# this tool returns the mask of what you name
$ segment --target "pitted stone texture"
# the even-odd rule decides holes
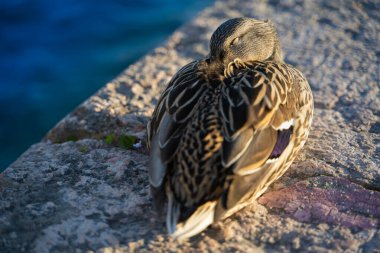
[[[325,223],[337,225],[341,225],[351,228],[364,229],[377,228],[380,224],[380,192],[373,191],[369,191],[362,187],[343,179],[322,176],[317,178],[311,178],[306,181],[299,182],[289,187],[277,191],[269,192],[259,199],[259,203],[264,205],[270,209],[274,209],[276,213],[281,213],[285,215],[301,222],[312,223]]]
[[[0,252],[178,252],[375,252],[380,250],[379,214],[380,168],[380,80],[380,49],[378,45],[380,30],[380,3],[376,1],[314,1],[308,0],[264,1],[221,0],[174,33],[163,46],[157,48],[138,61],[67,116],[48,133],[43,142],[33,146],[5,171],[0,177]],[[145,127],[160,94],[172,75],[184,64],[207,55],[209,39],[213,30],[224,20],[239,16],[249,16],[261,19],[270,18],[277,26],[287,61],[303,71],[312,86],[316,108],[312,131],[305,147],[287,173],[268,190],[258,201],[224,221],[219,222],[188,241],[178,242],[167,236],[163,216],[158,218],[151,204],[147,169],[148,157],[144,150],[125,150],[105,144],[101,139],[108,135],[131,135],[144,139]],[[71,139],[80,139],[76,142],[67,142]]]
[[[134,236],[138,229],[131,230],[130,223],[147,222],[153,215],[150,205],[149,189],[147,181],[147,156],[136,151],[113,148],[100,141],[87,139],[76,142],[67,142],[63,144],[36,144],[30,149],[4,173],[5,177],[0,178],[1,202],[0,220],[5,221],[0,223],[0,230],[2,235],[13,230],[13,235],[5,242],[3,237],[0,241],[0,249],[12,244],[12,249],[17,252],[21,251],[52,252],[64,248],[69,252],[75,249],[98,248],[104,245],[119,245],[119,241]],[[145,219],[139,221],[144,215]]]

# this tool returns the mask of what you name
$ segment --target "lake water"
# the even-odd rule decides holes
[[[198,11],[211,4],[211,0],[133,0],[101,0],[97,1],[85,0],[6,0],[0,2],[0,144],[0,172],[4,169],[32,144],[39,141],[50,128],[80,103],[118,74],[130,64],[148,51],[161,43],[178,27],[193,17]]]

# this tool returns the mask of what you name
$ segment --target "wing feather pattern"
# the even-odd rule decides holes
[[[269,161],[274,157],[278,159],[285,148],[288,156],[296,138],[291,137],[297,110],[300,106],[297,98],[300,91],[295,84],[295,74],[302,85],[308,85],[302,74],[288,65],[269,62],[248,62],[245,68],[229,78],[212,80],[212,85],[199,66],[200,62],[195,61],[182,68],[173,78],[166,89],[161,95],[148,127],[148,140],[153,158],[150,168],[150,178],[153,194],[161,202],[164,194],[170,196],[167,220],[169,230],[180,237],[192,235],[202,230],[215,220],[225,217],[229,210],[234,209],[251,191],[255,192],[255,188],[266,188],[258,182],[265,177],[270,177],[274,164]],[[287,134],[280,134],[285,129]],[[177,228],[177,222],[182,223]]]
[[[292,71],[286,64],[280,64],[264,62],[255,62],[248,64],[247,69],[242,71],[236,76],[225,82],[226,84],[223,89],[220,104],[220,114],[223,119],[223,135],[225,139],[221,153],[223,166],[230,167],[233,172],[230,182],[224,194],[223,203],[217,205],[217,209],[225,209],[215,211],[217,216],[232,208],[249,192],[256,186],[254,182],[264,174],[259,171],[268,170],[267,162],[271,155],[277,144],[279,134],[278,129],[283,123],[291,120],[294,116],[294,104],[287,100],[288,94],[292,92],[292,88],[293,76]],[[240,104],[236,100],[227,96],[235,93],[239,92]],[[243,184],[249,177],[250,184]]]
[[[284,65],[279,65],[271,63],[257,63],[248,65],[248,69],[241,72],[241,74],[231,79],[223,88],[221,99],[219,105],[222,119],[225,123],[223,126],[223,135],[227,138],[223,146],[222,160],[224,164],[231,165],[231,159],[235,159],[233,154],[238,154],[242,150],[247,149],[241,140],[240,136],[247,128],[251,128],[255,135],[251,144],[256,149],[245,153],[249,154],[248,159],[251,163],[261,165],[270,154],[276,142],[276,126],[272,127],[272,122],[279,124],[291,118],[291,113],[285,113],[286,95],[290,90],[290,85],[291,79],[285,77],[283,73],[291,74],[285,70],[279,71],[278,69],[287,67]],[[240,104],[236,102],[227,95],[239,93],[240,100]],[[234,171],[238,171],[241,166],[235,166]]]
[[[160,202],[165,198],[165,191],[164,178],[166,177],[168,164],[176,154],[180,138],[186,125],[186,121],[190,118],[193,113],[200,96],[205,88],[202,82],[201,73],[198,67],[199,62],[195,61],[188,64],[179,70],[169,83],[167,87],[162,93],[157,105],[153,113],[151,120],[148,124],[147,129],[148,148],[150,148],[151,156],[155,158],[150,160],[150,174],[151,189],[156,201],[158,198]],[[157,206],[162,204],[162,203],[156,203]]]

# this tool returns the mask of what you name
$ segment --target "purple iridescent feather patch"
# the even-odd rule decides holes
[[[268,159],[278,158],[282,153],[288,145],[290,140],[290,137],[293,131],[293,127],[288,128],[290,129],[279,130],[277,131],[278,135],[277,137],[277,141],[273,150],[271,154]]]

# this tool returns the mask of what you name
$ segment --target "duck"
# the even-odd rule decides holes
[[[176,239],[182,240],[199,234],[212,224],[228,217],[250,204],[266,191],[269,186],[286,172],[307,140],[311,125],[313,113],[313,98],[311,89],[302,72],[284,61],[283,54],[275,25],[269,20],[263,21],[247,17],[229,19],[218,27],[211,36],[209,54],[182,67],[172,78],[160,96],[147,127],[147,142],[150,155],[149,170],[149,180],[152,198],[159,213],[166,212],[166,226],[169,234]]]

